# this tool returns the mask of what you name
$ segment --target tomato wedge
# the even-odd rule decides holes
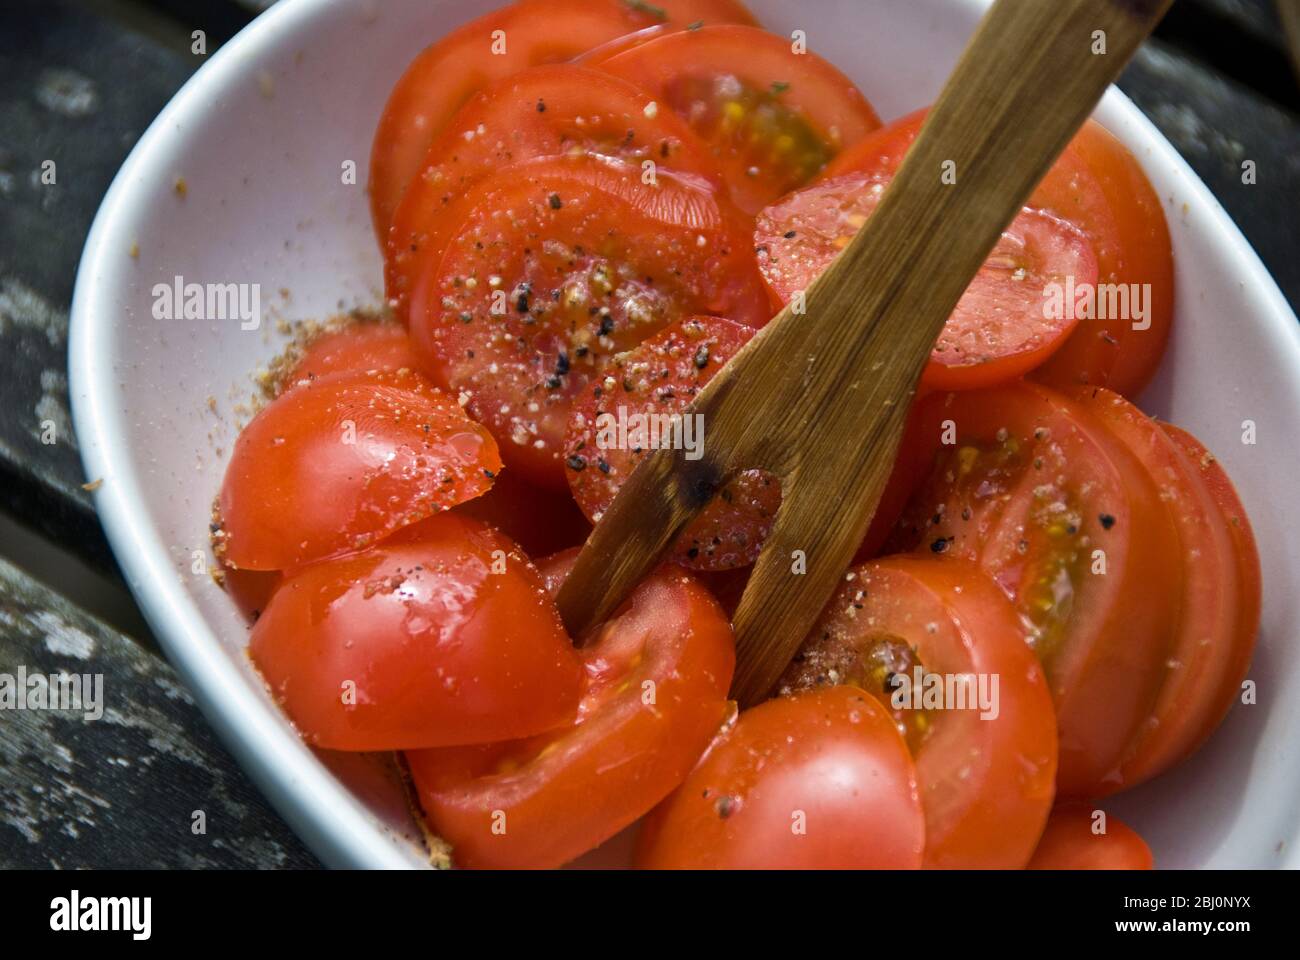
[[[305,380],[313,380],[333,374],[378,371],[416,370],[418,366],[405,326],[393,323],[367,322],[349,326],[337,331],[328,332],[310,341],[290,370],[280,380],[283,389]]]
[[[1172,648],[1182,576],[1182,562],[1170,548],[1178,536],[1149,475],[1135,455],[1082,406],[1039,385],[1022,384],[962,394],[933,395],[921,401],[922,436],[931,438],[940,451],[928,480],[917,492],[901,518],[890,547],[976,560],[1018,607],[1026,638],[1044,665],[1056,704],[1060,745],[1057,787],[1061,796],[1098,796],[1120,782],[1119,767],[1127,747],[1143,727],[1156,700]]]
[[[591,525],[568,492],[537,488],[522,480],[514,471],[506,470],[497,476],[491,489],[483,495],[458,505],[453,511],[459,515],[475,518],[496,528],[520,545],[530,557],[545,557],[582,544],[591,532]]]
[[[796,53],[790,40],[753,27],[726,25],[679,32],[645,42],[599,63],[599,67],[640,85],[664,108],[677,113],[713,148],[738,206],[751,214],[817,175],[836,154],[880,125],[874,110],[850,80],[832,65],[810,52]]]
[[[455,401],[409,370],[335,374],[299,383],[267,406],[241,431],[226,472],[218,502],[220,529],[215,533],[221,559],[230,565],[255,570],[281,570],[362,548],[402,527],[486,492],[501,464],[496,444],[485,428],[467,418]]]
[[[465,396],[468,411],[496,435],[506,463],[539,485],[564,489],[563,442],[571,401],[602,373],[613,355],[629,349],[677,319],[697,314],[717,314],[757,328],[769,319],[770,309],[740,215],[700,180],[660,170],[655,185],[643,183],[640,169],[616,161],[584,156],[517,165],[479,183],[463,200],[467,212],[439,264],[427,264],[411,297],[411,328],[416,350],[433,379]]]
[[[1064,804],[1053,811],[1038,847],[1027,869],[1038,870],[1151,870],[1154,864],[1150,849],[1139,835],[1112,815],[1104,814],[1104,821],[1094,816],[1098,812],[1084,804]]]
[[[702,456],[705,437],[703,422],[682,419],[679,414],[702,388],[751,337],[754,329],[721,318],[698,317],[672,324],[628,352],[615,357],[603,377],[574,401],[565,447],[565,465],[570,488],[586,516],[596,523],[644,455],[656,446],[676,445],[692,456],[691,446]],[[679,536],[672,557],[691,569],[726,570],[751,564],[756,558],[781,502],[779,480],[762,470],[748,470],[731,480]]]
[[[891,712],[914,757],[926,822],[925,867],[952,869],[1021,869],[1031,858],[1053,802],[1057,755],[1056,723],[1048,684],[1032,651],[1026,646],[1014,608],[983,571],[970,562],[899,556],[852,568],[781,681],[781,690],[844,684],[871,692]]]
[[[742,713],[732,729],[721,735],[683,785],[646,820],[638,840],[636,866],[650,869],[915,869],[921,865],[926,830],[914,764],[887,711],[870,695],[853,687],[837,686],[774,699]]]
[[[666,565],[640,585],[614,618],[591,634],[581,653],[586,674],[577,724],[528,740],[468,748],[408,752],[407,758],[430,828],[452,844],[455,864],[475,868],[552,868],[568,862],[633,823],[682,782],[724,721],[734,658],[731,628],[710,595],[681,570]],[[573,554],[544,563],[550,588],[554,591],[572,563]]]
[[[249,652],[274,694],[309,744],[337,750],[390,750],[482,742],[533,735],[571,721],[578,704],[582,668],[536,569],[507,537],[475,521],[445,513],[410,528],[368,550],[291,571],[253,627]]]
[[[1019,212],[963,295],[941,333],[922,380],[923,389],[964,390],[1006,383],[1035,369],[1066,341],[1078,322],[1073,311],[1064,308],[1068,291],[1096,285],[1099,269],[1091,240],[1080,228],[1048,210],[1028,205]],[[921,127],[925,115],[922,110],[875,132],[838,158],[831,169],[837,172],[761,211],[754,236],[761,271],[778,301],[785,304],[807,288],[848,244],[875,209]],[[1067,155],[1055,177],[1072,172],[1078,189],[1086,191],[1092,185],[1078,182],[1077,165]],[[1053,309],[1044,294],[1049,289],[1060,291],[1060,309]]]
[[[431,145],[464,102],[489,83],[531,66],[568,61],[596,46],[668,19],[682,26],[699,21],[752,23],[752,17],[741,4],[724,0],[672,0],[659,4],[606,0],[520,0],[466,24],[429,46],[409,65],[389,96],[377,129],[370,158],[371,209],[376,232],[382,245],[402,195],[419,173]]]
[[[449,239],[447,234],[461,225],[443,213],[456,210],[455,200],[495,170],[519,162],[550,156],[593,154],[615,157],[633,164],[644,174],[646,161],[671,170],[697,174],[720,186],[722,177],[712,156],[685,124],[671,113],[650,108],[650,97],[636,86],[600,71],[572,65],[536,67],[494,83],[471,99],[451,121],[445,133],[431,146],[423,172],[412,182],[397,209],[387,241],[386,294],[400,317],[404,315],[406,300],[421,263],[439,260]]]
[[[1160,492],[1161,502],[1177,531],[1177,543],[1170,549],[1183,560],[1183,585],[1176,638],[1166,665],[1165,677],[1145,728],[1129,747],[1119,772],[1120,782],[1106,785],[1112,790],[1129,787],[1157,775],[1194,751],[1220,722],[1238,694],[1248,668],[1258,626],[1257,613],[1258,580],[1252,597],[1242,578],[1238,541],[1231,533],[1227,519],[1197,467],[1165,430],[1118,394],[1099,388],[1087,388],[1079,393],[1079,400],[1143,462]],[[1247,523],[1243,531],[1253,540]]]
[[[1093,240],[1098,262],[1099,282],[1107,290],[1105,317],[1083,318],[1065,344],[1034,375],[1034,379],[1067,392],[1085,384],[1105,387],[1126,396],[1134,396],[1150,382],[1164,354],[1173,322],[1174,272],[1171,240],[1161,201],[1135,157],[1113,135],[1090,120],[1070,144],[1071,154],[1083,163],[1099,191],[1081,190],[1068,178],[1046,180],[1036,193],[1042,204],[1082,227]],[[1128,292],[1128,310],[1124,309],[1123,293]]]

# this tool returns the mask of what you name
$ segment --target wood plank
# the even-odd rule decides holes
[[[0,11],[0,174],[0,396],[0,507],[105,568],[112,569],[112,560],[87,494],[69,414],[66,374],[68,309],[77,266],[89,226],[107,188],[134,142],[198,64],[196,59],[175,54],[61,0],[8,0]]]
[[[0,709],[0,868],[306,868],[320,865],[269,806],[219,742],[172,670],[163,662],[0,559],[0,705],[5,705],[5,677],[63,674],[102,675],[101,718],[87,721],[82,711]],[[204,812],[206,833],[194,833],[195,811]]]

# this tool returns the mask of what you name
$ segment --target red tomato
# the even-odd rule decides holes
[[[296,364],[281,380],[282,387],[286,388],[305,380],[312,380],[337,373],[355,373],[377,371],[415,370],[418,366],[405,326],[388,323],[362,323],[320,336],[309,343]]]
[[[574,401],[565,447],[566,472],[570,488],[586,516],[596,523],[645,453],[657,444],[698,444],[702,450],[705,439],[703,426],[692,428],[696,421],[670,421],[752,336],[752,328],[716,317],[698,317],[672,324],[628,352],[615,357],[604,376]],[[672,557],[686,566],[704,570],[731,569],[753,563],[768,533],[781,500],[779,480],[764,471],[748,470],[733,479],[679,536]]]
[[[925,819],[918,794],[916,769],[888,712],[869,693],[844,685],[776,698],[742,713],[733,729],[720,736],[682,786],[645,821],[638,842],[636,866],[653,869],[915,869],[921,865],[925,838]]]
[[[921,382],[926,389],[965,390],[1007,382],[1034,369],[1063,344],[1077,323],[1069,310],[1047,310],[1044,291],[1054,284],[1062,293],[1097,282],[1097,262],[1090,239],[1082,230],[1049,211],[1027,206],[1017,215],[967,289],[941,333]],[[779,302],[787,303],[808,287],[848,244],[875,209],[921,127],[925,111],[910,115],[872,134],[834,161],[835,174],[781,200],[759,214],[755,238],[761,271]]]
[[[1100,388],[1085,388],[1078,399],[1122,441],[1146,467],[1159,490],[1161,502],[1177,530],[1178,539],[1169,550],[1183,562],[1183,585],[1177,631],[1160,691],[1144,729],[1128,749],[1120,770],[1120,782],[1106,784],[1109,793],[1154,777],[1191,753],[1220,722],[1239,693],[1247,671],[1257,629],[1258,579],[1252,592],[1242,580],[1238,542],[1230,532],[1228,521],[1196,465],[1161,427],[1119,395]],[[1245,536],[1253,538],[1242,512]]]
[[[639,818],[681,783],[724,721],[734,661],[731,628],[711,597],[684,572],[667,565],[638,587],[616,616],[592,634],[582,651],[586,680],[576,725],[528,740],[480,747],[411,752],[406,755],[431,829],[452,844],[456,865],[477,868],[546,868],[559,866],[590,850]],[[574,559],[572,555],[546,564],[551,588],[555,589]]]
[[[1102,814],[1103,819],[1096,817],[1097,811],[1084,804],[1065,804],[1053,811],[1036,851],[1027,868],[1034,870],[1149,870],[1153,868],[1153,858],[1149,848],[1139,835],[1112,815]]]
[[[751,214],[791,190],[809,181],[841,150],[880,125],[876,113],[850,80],[832,65],[810,52],[796,53],[790,40],[752,27],[728,25],[677,32],[637,46],[600,63],[599,67],[640,85],[656,99],[657,104],[682,116],[715,151],[739,207]]]
[[[1056,723],[1048,684],[1032,651],[1025,645],[1016,611],[989,578],[975,565],[964,561],[899,556],[852,568],[783,678],[781,690],[843,684],[869,691],[888,709],[904,734],[914,759],[926,823],[925,867],[956,869],[1021,869],[1031,857],[1053,802],[1057,755]]]
[[[429,151],[423,173],[413,181],[397,209],[387,243],[386,293],[401,316],[420,264],[440,260],[451,232],[458,228],[456,199],[495,170],[519,162],[550,156],[594,154],[616,157],[640,167],[647,161],[675,171],[698,174],[719,185],[722,177],[706,148],[682,121],[667,111],[646,115],[650,97],[636,86],[597,70],[571,65],[538,67],[504,79],[480,92],[466,104]]]
[[[1135,455],[1082,406],[1038,385],[1017,385],[963,394],[933,395],[921,401],[922,437],[929,437],[941,452],[925,485],[917,491],[897,527],[891,546],[977,560],[1014,602],[1023,620],[1026,637],[1045,667],[1057,709],[1060,744],[1057,792],[1064,796],[1097,796],[1119,781],[1119,767],[1127,747],[1147,721],[1171,653],[1181,581],[1181,560],[1170,546],[1178,537],[1149,475]]]
[[[1137,394],[1150,380],[1164,354],[1173,319],[1174,275],[1171,241],[1161,202],[1136,159],[1116,138],[1095,122],[1088,122],[1072,142],[1070,150],[1085,166],[1101,193],[1079,189],[1070,179],[1046,180],[1037,191],[1042,203],[1083,228],[1092,239],[1098,262],[1099,282],[1116,292],[1136,286],[1144,298],[1149,315],[1139,322],[1131,300],[1128,312],[1107,308],[1108,319],[1082,319],[1069,340],[1033,376],[1049,386],[1069,391],[1083,384],[1103,386],[1129,397]]]
[[[309,744],[338,750],[389,750],[476,743],[533,735],[571,721],[578,704],[582,668],[537,571],[508,538],[473,520],[445,513],[408,529],[366,551],[304,567],[288,575],[253,628],[249,651],[272,691]]]
[[[370,160],[371,207],[377,236],[383,241],[402,195],[421,169],[428,149],[463,103],[487,84],[531,66],[568,61],[591,48],[668,19],[682,26],[698,21],[751,23],[753,18],[742,5],[731,0],[670,0],[658,5],[621,0],[521,0],[468,23],[429,46],[409,65],[388,98],[375,137]]]
[[[472,517],[497,528],[521,546],[530,557],[545,557],[583,543],[591,531],[591,526],[568,492],[541,489],[527,484],[512,471],[506,469],[496,478],[491,490],[479,497],[461,504],[453,509],[456,514]]]
[[[224,562],[254,570],[281,570],[364,547],[396,530],[487,491],[501,464],[495,442],[483,427],[467,418],[455,401],[430,386],[421,376],[408,371],[331,375],[303,383],[278,397],[239,433],[218,501],[222,527],[217,534]]]
[[[221,567],[221,581],[223,587],[247,621],[256,622],[283,580],[282,571],[264,571],[244,570],[233,567]]]
[[[497,436],[505,462],[539,485],[564,488],[563,440],[572,400],[603,372],[614,354],[628,350],[681,316],[717,313],[757,328],[771,314],[740,215],[699,180],[659,171],[656,185],[643,184],[640,169],[616,161],[579,157],[539,161],[510,168],[479,183],[465,198],[467,213],[439,264],[427,264],[411,298],[411,327],[416,349],[436,381],[466,395],[468,410]]]

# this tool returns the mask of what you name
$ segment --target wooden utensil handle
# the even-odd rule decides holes
[[[738,663],[733,693],[746,706],[769,692],[848,566],[883,489],[915,384],[947,318],[1005,227],[1172,0],[999,0],[981,23],[903,164],[866,226],[806,292],[804,316],[785,309],[709,383],[687,410],[704,416],[709,431],[703,459],[691,462],[664,449],[646,455],[589,539],[558,597],[561,614],[575,636],[608,616],[725,479],[746,467],[764,467],[781,478],[783,502],[767,547],[760,557],[735,617]],[[799,542],[808,548],[807,570],[792,577],[788,547]]]

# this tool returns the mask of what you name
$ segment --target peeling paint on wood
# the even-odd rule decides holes
[[[311,867],[319,865],[270,808],[219,743],[187,693],[166,664],[0,560],[0,676],[102,675],[102,718],[88,721],[83,710],[0,710],[0,868],[45,867],[68,868],[232,868]],[[200,810],[205,833],[194,832]]]

